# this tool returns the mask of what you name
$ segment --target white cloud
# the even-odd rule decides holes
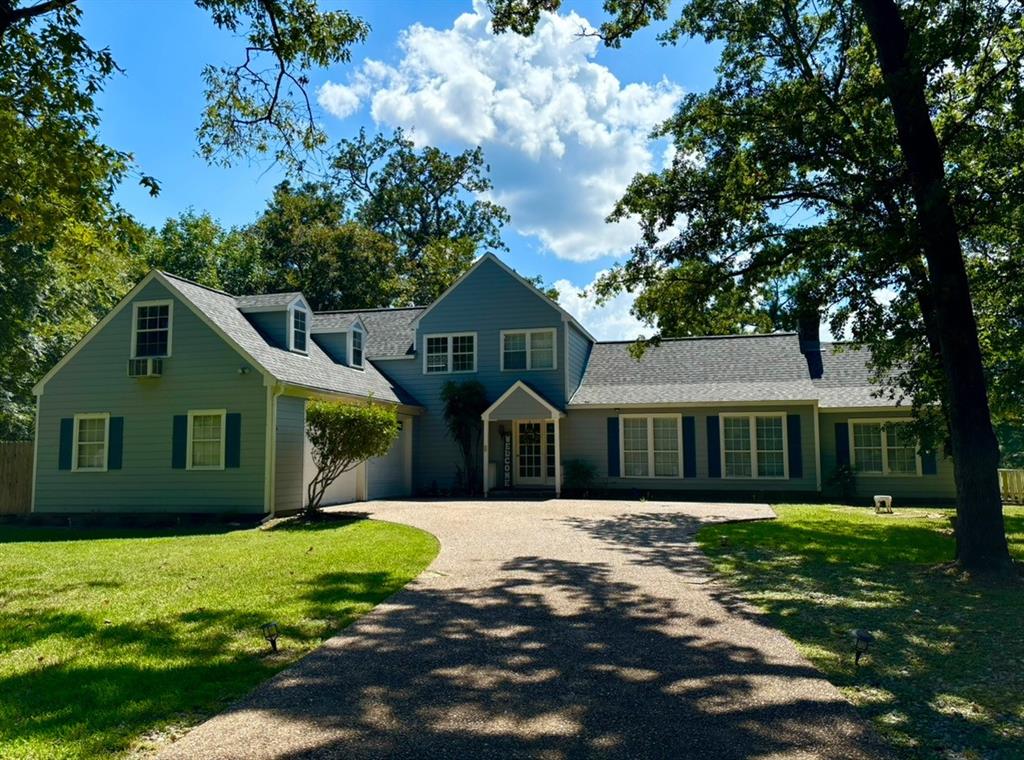
[[[345,85],[327,82],[319,89],[317,99],[319,104],[329,112],[339,118],[345,118],[356,112],[361,104],[361,95],[356,89]]]
[[[635,299],[632,294],[624,292],[617,295],[606,303],[599,305],[592,291],[592,283],[583,287],[574,284],[566,279],[560,279],[553,284],[559,292],[559,304],[571,314],[599,340],[632,340],[642,334],[649,337],[656,332],[629,312]],[[595,277],[595,281],[604,273],[600,272]]]
[[[607,68],[593,61],[599,40],[579,35],[580,30],[593,28],[579,14],[544,14],[533,36],[526,38],[513,34],[494,35],[488,30],[489,16],[482,2],[475,2],[473,12],[460,15],[449,29],[440,30],[417,24],[404,31],[400,40],[402,59],[394,66],[368,59],[357,70],[348,86],[328,82],[319,90],[319,102],[328,111],[343,119],[366,103],[375,122],[392,127],[402,126],[421,144],[452,143],[483,146],[495,188],[491,198],[509,208],[513,227],[522,234],[536,236],[549,251],[562,258],[583,261],[624,252],[639,239],[637,225],[630,221],[609,225],[603,221],[635,173],[659,168],[648,135],[652,127],[670,116],[683,92],[671,82],[622,84]]]

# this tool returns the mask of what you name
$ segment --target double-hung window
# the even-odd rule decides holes
[[[132,358],[169,357],[171,352],[171,334],[173,307],[172,301],[135,302],[133,309]]]
[[[654,477],[679,478],[682,472],[681,415],[622,415],[621,419],[622,439],[622,470],[624,477]]]
[[[351,366],[358,368],[363,368],[363,334],[361,330],[354,328],[351,333],[351,341],[350,362]]]
[[[226,410],[197,410],[188,412],[188,450],[187,454],[188,470],[215,470],[224,469],[225,455],[225,432]]]
[[[74,444],[72,466],[73,471],[106,471],[108,458],[109,428],[109,414],[77,414],[74,418]]]
[[[866,474],[891,475],[917,475],[921,473],[921,468],[916,437],[911,423],[883,420],[851,421],[850,429],[852,460],[855,471]]]
[[[294,306],[289,310],[290,318],[290,350],[301,353],[306,353],[308,337],[307,328],[307,313],[305,309],[300,306]]]
[[[475,372],[477,367],[477,338],[476,333],[459,333],[446,335],[429,335],[425,337],[424,366],[424,372],[428,374],[457,373]]]
[[[556,368],[556,353],[555,349],[556,329],[549,328],[539,330],[501,331],[502,350],[501,357],[501,366],[503,371],[518,370],[550,370]]]
[[[781,413],[754,415],[739,415],[733,414],[721,416],[721,432],[723,471],[725,478],[786,478],[788,473],[786,433],[786,415]]]

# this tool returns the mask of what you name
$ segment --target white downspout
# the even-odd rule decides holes
[[[481,417],[483,429],[482,434],[482,469],[483,495],[486,499],[490,490],[489,477],[489,416],[486,411]]]
[[[272,519],[276,513],[275,485],[276,477],[276,434],[277,400],[283,391],[282,386],[272,381],[267,386],[266,432],[265,451],[265,510],[267,514],[266,519]]]
[[[819,494],[822,492],[822,460],[820,440],[820,412],[817,400],[813,403],[815,447],[816,449],[816,489]]]
[[[560,418],[556,416],[553,421],[554,427],[555,484],[555,488],[556,498],[561,497],[562,477],[560,439]]]

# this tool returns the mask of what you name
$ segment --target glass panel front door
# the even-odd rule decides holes
[[[547,450],[549,446],[554,447],[548,440],[544,426],[554,427],[549,423],[537,422],[518,422],[516,426],[517,439],[516,446],[517,459],[516,468],[516,483],[522,485],[539,485],[549,481],[545,476],[548,454]]]

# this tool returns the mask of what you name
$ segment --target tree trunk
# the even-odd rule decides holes
[[[921,68],[912,59],[909,34],[894,0],[858,0],[874,43],[894,116],[901,149],[908,166],[934,302],[936,323],[950,403],[949,418],[957,491],[957,560],[968,570],[1006,572],[1012,568],[1005,535],[997,471],[999,453],[990,415],[977,330],[957,225],[946,185],[943,153],[931,121],[925,95],[925,79]]]

